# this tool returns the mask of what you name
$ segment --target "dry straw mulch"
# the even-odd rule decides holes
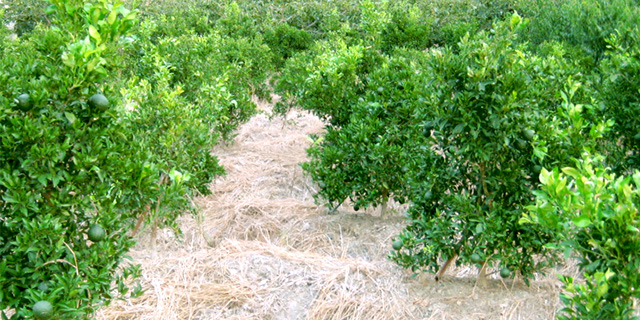
[[[97,319],[360,319],[364,320],[411,319],[550,319],[558,308],[557,281],[545,279],[530,288],[518,282],[507,284],[495,279],[488,288],[478,289],[472,279],[477,271],[469,268],[453,268],[447,281],[436,283],[429,277],[410,278],[411,274],[387,260],[393,236],[402,229],[404,223],[400,214],[378,218],[376,210],[356,214],[345,206],[335,215],[328,215],[323,207],[315,204],[313,197],[315,185],[302,173],[299,163],[305,161],[309,133],[322,134],[323,122],[306,112],[292,111],[286,118],[270,116],[270,105],[261,102],[261,112],[241,127],[232,145],[217,147],[214,151],[228,172],[211,184],[212,195],[193,199],[199,209],[198,214],[183,216],[180,221],[183,237],[177,238],[169,231],[160,232],[154,246],[147,233],[140,236],[140,244],[130,253],[136,263],[142,264],[143,275],[140,281],[146,292],[142,297],[128,301],[116,301],[98,311]],[[391,204],[390,209],[400,211],[406,208]]]

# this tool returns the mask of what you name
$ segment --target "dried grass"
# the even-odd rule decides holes
[[[260,104],[262,112],[239,130],[233,145],[216,147],[215,153],[227,170],[227,175],[212,182],[212,195],[193,199],[199,210],[198,216],[184,216],[179,220],[184,235],[177,240],[169,231],[159,232],[156,247],[150,246],[149,234],[141,234],[139,244],[130,254],[142,267],[141,284],[147,291],[142,297],[128,301],[118,301],[99,310],[97,319],[367,319],[551,319],[558,306],[557,283],[552,277],[543,278],[531,287],[492,280],[487,288],[476,288],[472,279],[477,271],[469,268],[452,268],[446,281],[435,283],[431,277],[409,278],[410,274],[386,259],[393,236],[403,228],[405,222],[398,214],[378,218],[374,209],[356,214],[344,206],[337,215],[327,215],[325,209],[316,205],[313,200],[314,186],[303,173],[298,163],[306,160],[307,134],[322,132],[323,122],[308,113],[292,111],[285,120],[280,117],[270,118],[268,105]],[[402,211],[407,208],[391,203],[390,210]]]

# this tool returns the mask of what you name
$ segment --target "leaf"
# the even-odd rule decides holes
[[[454,128],[452,132],[453,134],[457,134],[461,133],[464,129],[465,128],[465,124],[463,123],[458,124],[455,128]]]
[[[573,248],[574,244],[569,241],[562,241],[564,242],[560,243],[559,247],[564,249],[563,251],[563,255],[565,260],[569,259],[572,256],[573,252]]]
[[[89,33],[91,37],[95,39],[97,44],[100,44],[102,41],[101,36],[97,29],[92,25],[90,25],[89,28]]]
[[[74,124],[77,119],[73,113],[68,112],[64,112],[65,116],[65,117],[69,122],[72,126]]]
[[[597,288],[597,295],[598,297],[602,297],[609,291],[609,287],[607,283],[603,281],[604,282],[601,282]]]
[[[117,15],[117,11],[115,10],[111,11],[111,12],[107,18],[107,20],[108,24],[113,25],[116,19]]]
[[[558,183],[556,186],[555,191],[557,195],[563,194],[563,192],[562,192],[565,188],[567,184],[567,179],[563,177],[564,178],[559,179]]]
[[[66,52],[62,54],[62,60],[65,65],[72,68],[76,66],[76,64],[75,57],[70,52]]]
[[[521,22],[521,18],[518,14],[517,12],[513,14],[510,21],[510,26],[511,30],[514,30]]]
[[[581,215],[572,219],[573,224],[580,228],[584,228],[590,225],[591,225],[592,222],[589,216],[582,214],[584,215]]]
[[[101,58],[97,57],[95,58],[93,58],[87,65],[87,71],[90,72],[94,71],[95,70],[97,65],[101,62]]]
[[[539,176],[540,182],[544,185],[548,185],[549,181],[549,177],[551,173],[544,168],[542,168],[542,169]]]
[[[566,168],[562,168],[562,172],[574,178],[575,179],[579,179],[579,178],[581,175],[579,171],[577,169],[569,167],[564,167]]]

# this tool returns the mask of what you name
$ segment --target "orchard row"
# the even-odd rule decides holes
[[[570,319],[630,318],[640,264],[637,207],[640,81],[639,6],[631,0],[556,1],[552,0],[324,1],[319,0],[217,1],[209,0],[157,1],[132,9],[122,1],[18,0],[8,5],[0,32],[0,182],[0,314],[5,318],[90,318],[95,310],[115,298],[142,294],[132,282],[140,268],[125,261],[140,228],[174,228],[179,215],[192,209],[191,197],[209,192],[209,181],[225,172],[210,151],[214,144],[232,138],[234,130],[256,112],[250,95],[268,99],[272,90],[284,98],[275,110],[284,113],[294,106],[309,110],[326,120],[326,134],[314,138],[304,169],[319,186],[318,200],[333,210],[348,199],[355,209],[385,205],[391,200],[409,204],[407,229],[394,240],[391,260],[415,271],[443,272],[443,261],[500,269],[502,277],[522,276],[527,282],[539,271],[574,252],[587,279],[583,286],[566,277],[565,311],[558,316]]]

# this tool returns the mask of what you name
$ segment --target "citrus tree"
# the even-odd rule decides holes
[[[413,94],[425,78],[414,72],[422,57],[419,51],[401,49],[388,54],[382,52],[394,50],[389,43],[391,37],[404,37],[397,28],[391,36],[387,31],[389,24],[395,24],[386,9],[390,5],[386,2],[361,1],[359,5],[360,11],[360,23],[355,29],[364,36],[360,43],[339,32],[328,40],[317,42],[315,47],[304,53],[293,57],[288,61],[276,88],[283,96],[286,103],[295,104],[316,114],[327,122],[327,133],[321,137],[314,137],[315,143],[307,150],[311,160],[301,166],[319,186],[318,199],[324,199],[333,211],[348,198],[356,210],[381,204],[381,212],[385,212],[389,199],[406,202],[405,181],[409,174],[407,162],[411,161],[408,149],[416,143],[414,136],[418,127],[413,115]],[[406,37],[407,41],[423,33],[423,28]],[[281,109],[286,111],[288,106],[281,104]],[[413,15],[419,15],[415,9]]]
[[[615,123],[609,135],[608,139],[611,149],[617,149],[607,156],[616,158],[616,163],[609,163],[617,173],[629,173],[640,167],[640,123],[638,119],[640,115],[640,44],[640,32],[636,26],[634,29],[612,35],[608,40],[610,49],[605,60],[600,63],[600,74],[602,78],[602,88],[600,95],[605,107],[602,113],[615,119]]]
[[[151,41],[141,33],[133,33],[138,22],[137,11],[126,8],[121,1],[105,1],[52,0],[48,9],[47,24],[41,24],[31,32],[17,38],[8,37],[9,31],[2,25],[0,39],[0,229],[0,313],[3,318],[71,319],[91,317],[95,309],[117,297],[141,294],[140,288],[129,284],[140,273],[137,266],[126,262],[126,253],[134,243],[131,231],[141,219],[153,212],[159,226],[175,226],[175,217],[191,207],[187,195],[206,190],[212,176],[222,173],[222,169],[210,152],[213,143],[236,127],[252,110],[238,112],[224,72],[216,73],[217,81],[199,85],[191,81],[189,85],[202,89],[192,96],[184,95],[180,85],[173,82],[172,69],[156,50],[145,61],[134,61],[129,53],[145,47],[138,41]],[[131,71],[152,70],[154,76],[143,82]]]
[[[381,212],[385,212],[388,201],[393,198],[402,203],[406,201],[406,182],[411,173],[412,150],[417,147],[422,139],[420,122],[414,117],[415,106],[414,97],[425,79],[422,74],[416,72],[420,63],[421,52],[401,50],[395,53],[393,57],[377,56],[378,61],[369,73],[354,75],[356,79],[363,78],[363,83],[360,91],[351,96],[352,101],[347,102],[350,108],[335,107],[340,116],[330,118],[336,125],[328,126],[327,132],[307,150],[311,160],[301,165],[320,186],[318,194],[321,198],[328,200],[330,206],[334,208],[349,197],[355,210],[372,206],[382,205]],[[326,70],[331,66],[316,73],[310,79],[324,81],[332,76]],[[355,64],[363,64],[365,60],[363,54]],[[341,86],[335,86],[332,90],[337,90]],[[337,119],[343,119],[338,126]],[[337,72],[341,69],[337,68],[331,71]]]
[[[430,116],[419,109],[424,108],[424,89],[429,83],[431,70],[425,66],[423,50],[431,46],[457,42],[460,35],[469,30],[475,31],[481,23],[473,22],[474,18],[463,19],[462,8],[458,13],[440,3],[426,4],[369,0],[358,2],[358,14],[353,16],[339,29],[326,34],[307,50],[291,56],[286,62],[277,82],[276,90],[284,99],[277,106],[278,111],[285,112],[292,106],[297,106],[312,112],[327,122],[327,133],[321,137],[314,137],[314,145],[307,150],[311,160],[302,166],[319,185],[318,198],[325,200],[332,210],[349,198],[355,210],[365,207],[381,205],[384,213],[388,200],[393,199],[404,203],[407,199],[408,181],[412,176],[413,151],[426,143],[421,124]],[[452,10],[451,14],[441,19],[432,13],[440,10]]]
[[[126,235],[132,216],[127,207],[121,205],[120,199],[134,193],[133,179],[140,179],[143,159],[130,150],[131,142],[117,113],[113,91],[104,82],[119,60],[117,50],[136,22],[136,12],[129,10],[119,2],[52,1],[49,10],[54,27],[40,26],[27,36],[13,40],[5,36],[7,31],[3,28],[0,64],[0,164],[0,253],[3,257],[0,268],[0,312],[3,318],[76,318],[91,314],[94,309],[118,295],[132,293],[126,284],[128,279],[139,272],[135,265],[123,264],[127,250],[135,243]],[[141,179],[138,192],[148,193],[149,187]]]
[[[542,57],[527,53],[527,47],[516,42],[518,31],[525,25],[517,14],[509,20],[495,25],[492,31],[464,37],[456,48],[433,49],[428,52],[428,71],[422,72],[433,76],[421,96],[422,106],[416,109],[424,121],[425,146],[412,156],[417,164],[409,186],[412,205],[408,212],[409,225],[399,237],[404,249],[392,253],[392,259],[402,266],[416,270],[443,271],[454,259],[459,264],[474,264],[480,267],[499,267],[502,276],[511,277],[518,271],[528,280],[546,261],[539,265],[536,256],[551,253],[544,245],[553,239],[555,234],[538,226],[518,224],[525,206],[532,200],[532,191],[538,184],[537,176],[543,166],[567,160],[575,150],[572,146],[590,144],[591,137],[582,131],[589,132],[591,124],[582,119],[582,109],[586,113],[593,109],[570,103],[580,86],[569,79],[571,65],[562,59],[562,55]],[[565,119],[573,119],[574,131],[563,136],[556,130],[566,127]],[[557,92],[565,91],[563,101]],[[440,263],[447,260],[442,269]]]
[[[549,171],[543,169],[540,175],[541,184],[540,190],[535,191],[536,201],[524,214],[521,222],[528,225],[533,224],[544,226],[558,235],[556,240],[549,247],[565,253],[566,257],[578,258],[580,269],[584,276],[584,282],[574,280],[571,276],[560,275],[565,291],[561,295],[561,299],[565,305],[557,319],[637,319],[634,315],[634,300],[640,297],[638,290],[640,279],[638,272],[640,265],[640,257],[638,253],[640,249],[640,218],[638,214],[640,174],[637,170],[630,176],[617,176],[608,168],[604,157],[585,152],[584,156],[571,167],[554,168]]]

